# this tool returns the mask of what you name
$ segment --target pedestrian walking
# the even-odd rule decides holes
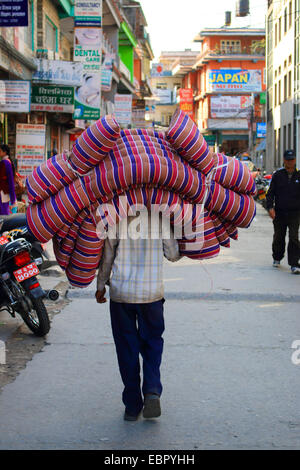
[[[300,172],[296,168],[296,156],[294,150],[286,150],[284,153],[284,167],[276,171],[273,175],[270,186],[266,196],[267,208],[270,216],[273,220],[274,228],[274,233],[272,246],[273,262],[273,267],[278,267],[284,256],[285,250],[285,243],[287,228],[289,232],[289,237],[287,253],[288,255],[288,263],[293,274],[300,274],[299,258],[300,254],[299,241],[300,205]]]
[[[105,292],[105,285],[109,282],[111,326],[116,349],[120,373],[124,386],[122,397],[125,408],[124,420],[136,421],[143,409],[143,418],[152,418],[159,417],[161,413],[160,402],[162,387],[160,376],[160,370],[163,348],[164,317],[163,312],[164,297],[163,280],[163,257],[175,262],[180,259],[178,244],[175,238],[163,239],[159,231],[159,237],[155,236],[150,215],[145,211],[138,217],[129,217],[120,222],[117,232],[112,239],[109,231],[106,239],[98,273],[96,298],[98,303],[106,303]],[[143,358],[143,380],[141,389],[140,366],[139,354]],[[132,230],[139,222],[141,233],[139,238]]]
[[[11,210],[13,213],[17,207],[15,190],[14,173],[14,166],[10,158],[10,148],[5,144],[1,144],[0,147],[0,215],[9,215]]]

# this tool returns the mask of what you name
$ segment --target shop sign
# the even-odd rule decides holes
[[[113,68],[113,63],[115,58],[115,54],[113,53],[105,53],[105,58],[102,65],[101,72],[101,90],[104,91],[110,91],[111,89],[112,78]]]
[[[172,90],[168,89],[164,89],[156,88],[154,91],[154,97],[155,95],[158,99],[159,97],[159,104],[164,105],[162,104],[169,105],[167,104],[172,104],[172,100],[173,96]]]
[[[257,138],[265,138],[266,136],[266,123],[264,122],[262,123],[257,123],[256,126],[256,132]]]
[[[30,112],[30,81],[16,80],[0,80],[0,112],[28,113]]]
[[[66,113],[72,113],[74,106],[74,87],[62,87],[51,85],[32,85],[31,108],[32,111],[61,112]]]
[[[208,73],[208,89],[212,91],[245,92],[262,92],[262,74],[261,70],[253,70],[231,69],[219,69],[217,70],[210,70]]]
[[[41,124],[24,124],[18,123],[16,126],[16,157],[18,165],[18,171],[21,175],[26,176],[30,175],[31,173],[45,161],[45,142],[46,126]]]
[[[159,77],[168,76],[172,76],[172,71],[164,68],[164,65],[160,63],[155,63],[153,64],[152,65],[151,72],[151,77]]]
[[[180,102],[180,109],[190,116],[191,117],[193,117],[193,90],[188,88],[186,89],[181,89],[179,90]]]
[[[247,119],[208,119],[208,128],[211,129],[238,130],[248,129],[248,123]]]
[[[211,96],[211,114],[212,118],[237,117],[248,117],[249,111],[251,104],[251,96],[226,96],[218,95],[216,96]]]
[[[83,0],[75,0],[74,11],[74,17],[75,15],[74,21],[75,27],[82,26],[91,26],[102,27],[102,0],[95,1]]]
[[[114,98],[115,110],[115,117],[117,121],[121,126],[126,127],[130,125],[131,125],[132,117],[132,95],[120,94],[116,94]]]
[[[24,27],[28,26],[28,0],[1,0],[0,5],[0,27]]]
[[[81,63],[77,62],[62,61],[58,61],[43,59],[35,59],[35,63],[37,64],[37,70],[33,74],[32,79],[36,82],[46,82],[57,85],[74,86],[80,85],[82,81],[83,67]]]

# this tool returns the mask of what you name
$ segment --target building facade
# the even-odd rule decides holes
[[[83,3],[69,0],[27,0],[28,22],[27,26],[13,26],[8,23],[0,28],[0,142],[9,143],[12,155],[20,165],[21,173],[25,175],[31,172],[35,159],[38,164],[42,158],[48,158],[56,153],[71,149],[76,139],[84,129],[100,116],[117,111],[117,97],[124,95],[129,104],[126,116],[128,126],[140,127],[145,122],[146,100],[151,96],[150,79],[150,63],[153,57],[149,36],[146,29],[147,22],[139,2],[132,0],[104,0],[100,2],[89,2],[100,9],[96,26],[92,17],[90,25],[85,17],[79,17],[78,12]],[[31,150],[27,142],[27,156],[20,149],[20,141],[30,140],[30,134],[37,147]],[[27,106],[18,104],[18,96],[28,101]],[[40,156],[32,155],[39,148]],[[21,163],[26,157],[28,165]],[[81,105],[85,99],[85,106]]]
[[[190,80],[194,93],[194,116],[199,128],[206,137],[210,144],[215,146],[216,151],[220,150],[229,155],[234,155],[247,151],[254,156],[256,146],[260,144],[264,137],[265,117],[265,93],[266,88],[265,67],[265,33],[264,29],[223,27],[218,29],[208,28],[201,31],[193,41],[201,43],[201,50],[192,70],[188,74],[187,80]]]
[[[267,38],[266,45],[267,87],[267,134],[266,157],[266,170],[271,171],[282,166],[283,154],[286,149],[297,148],[299,140],[299,108],[296,97],[300,88],[298,84],[300,63],[299,54],[299,11],[300,1],[284,0],[274,2],[269,0],[266,21],[266,32]]]

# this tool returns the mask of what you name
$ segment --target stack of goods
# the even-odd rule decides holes
[[[56,155],[35,170],[27,179],[27,189],[29,201],[27,212],[28,228],[36,238],[42,242],[53,240],[54,252],[60,266],[64,269],[71,284],[78,287],[87,287],[94,278],[102,253],[106,228],[116,223],[123,217],[127,217],[128,210],[142,206],[152,210],[159,210],[169,217],[174,227],[184,225],[183,237],[179,240],[181,255],[196,259],[204,259],[218,256],[221,246],[230,247],[230,239],[237,239],[237,228],[248,228],[255,215],[255,183],[247,167],[237,160],[221,154],[212,154],[194,122],[179,109],[174,114],[167,134],[149,129],[122,130],[112,116],[106,116],[89,127],[77,140],[70,154]]]

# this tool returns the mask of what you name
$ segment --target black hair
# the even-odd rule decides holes
[[[4,144],[0,144],[0,149],[5,152],[6,152],[6,153],[10,158],[10,149],[8,145]]]

